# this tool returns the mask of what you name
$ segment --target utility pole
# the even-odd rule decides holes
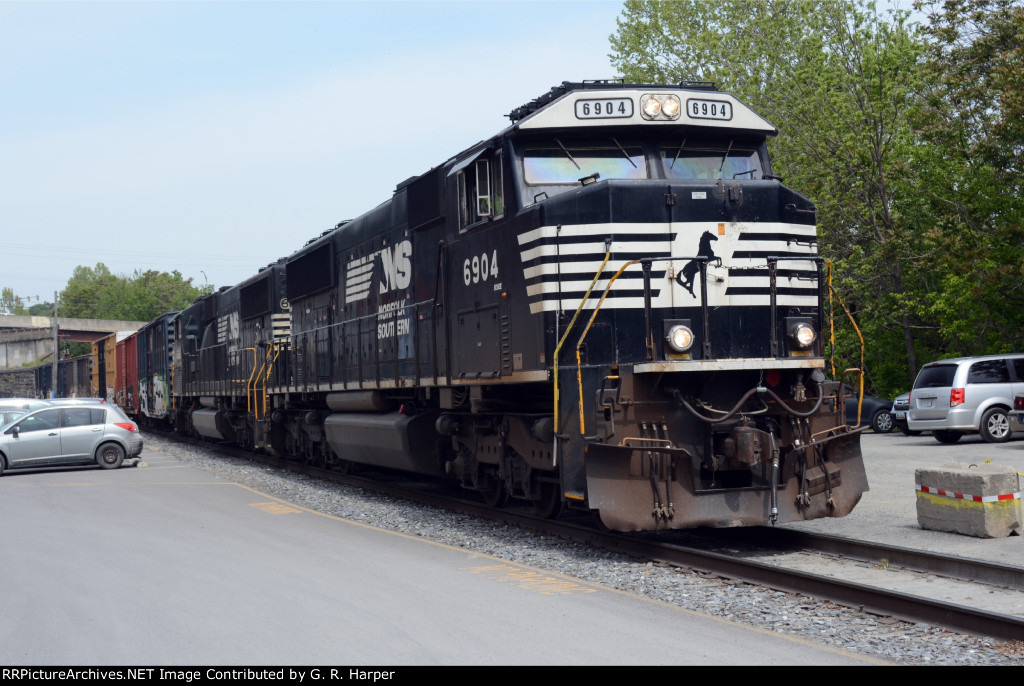
[[[57,386],[59,335],[59,329],[57,317],[58,311],[58,307],[57,292],[55,292],[54,305],[53,327],[54,341],[52,367],[52,376],[50,398],[56,398]]]

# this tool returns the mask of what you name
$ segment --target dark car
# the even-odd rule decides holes
[[[856,424],[857,418],[858,393],[848,385],[844,385],[844,392],[846,396],[844,403],[846,423],[851,426],[869,426],[877,433],[887,433],[892,431],[896,426],[891,413],[893,401],[865,394],[861,407],[861,424]]]
[[[910,393],[904,393],[894,400],[891,412],[896,426],[904,435],[911,436],[917,436],[921,434],[921,431],[910,429],[907,422],[907,417],[910,405]]]

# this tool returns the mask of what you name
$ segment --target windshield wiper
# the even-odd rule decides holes
[[[729,145],[725,154],[722,161],[719,171],[719,178],[721,178],[721,174],[729,154],[731,152],[731,148],[733,144],[733,140],[730,140]]]
[[[582,170],[582,168],[576,161],[573,157],[561,142],[556,137],[555,141],[570,160],[577,168],[578,170]]]
[[[686,138],[684,138],[675,156],[672,161],[671,166],[670,164],[670,169],[674,169],[674,165],[678,159],[684,147],[686,142]]]
[[[610,137],[610,138],[626,158],[634,167],[634,168],[638,168],[637,164],[633,161],[627,152],[619,142],[614,137]]]

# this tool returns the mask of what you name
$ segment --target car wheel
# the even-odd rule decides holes
[[[892,415],[886,410],[880,410],[873,416],[871,424],[873,430],[877,433],[888,433],[892,431],[894,427],[894,421]]]
[[[957,431],[941,430],[933,430],[933,435],[940,443],[947,444],[955,443],[961,438],[962,433]]]
[[[120,467],[124,459],[125,455],[124,451],[121,446],[115,443],[106,443],[97,450],[96,459],[97,463],[104,469],[115,469]]]
[[[920,431],[910,430],[906,424],[900,424],[899,426],[900,430],[904,435],[913,437],[914,436],[919,436],[922,432]]]
[[[979,429],[980,435],[984,441],[992,443],[998,443],[1007,441],[1010,437],[1011,433],[1008,417],[1006,410],[997,407],[989,410],[983,415]]]
[[[5,462],[3,457],[0,457],[0,477],[3,474],[5,466]]]

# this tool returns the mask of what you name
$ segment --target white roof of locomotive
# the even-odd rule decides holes
[[[777,129],[732,95],[722,91],[705,89],[689,89],[676,86],[641,86],[635,88],[583,89],[570,91],[521,119],[513,128],[525,130],[606,127],[611,125],[662,126],[693,126],[756,132],[771,136],[777,135]],[[677,95],[682,102],[682,110],[677,120],[648,120],[641,115],[641,96],[650,95]],[[617,102],[627,98],[633,104],[630,114],[613,118],[581,118],[577,112],[577,102]],[[702,103],[713,102],[726,103],[733,109],[729,120],[691,117],[689,104],[695,101]]]

